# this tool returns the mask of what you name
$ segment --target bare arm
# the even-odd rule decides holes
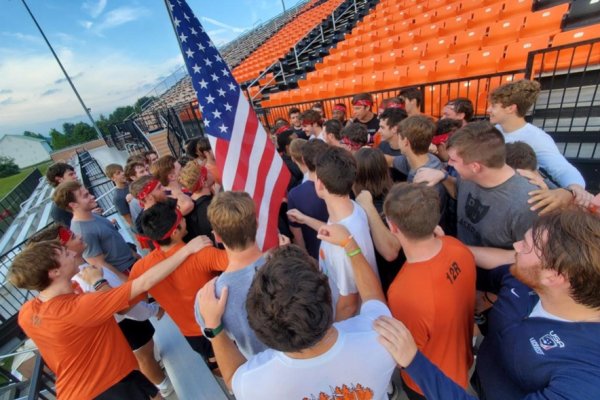
[[[429,186],[434,186],[441,182],[448,193],[452,198],[456,199],[457,193],[456,178],[446,175],[448,174],[444,171],[431,168],[420,168],[416,174],[413,183],[425,183]]]
[[[335,317],[336,321],[342,321],[350,318],[356,315],[358,311],[359,299],[360,299],[359,294],[355,293],[344,296],[342,295],[339,296],[338,301],[336,305],[336,312]]]
[[[353,238],[348,241],[349,233],[344,226],[337,224],[325,225],[320,228],[317,238],[343,247],[351,261],[353,271],[356,285],[360,296],[363,302],[370,300],[378,300],[386,304],[385,296],[382,289],[380,281],[360,250],[360,248]]]
[[[312,229],[318,232],[319,228],[327,222],[324,222],[306,215],[296,209],[292,209],[287,212],[287,215],[290,220],[291,221],[296,223],[303,224],[308,226]]]
[[[179,184],[173,184],[168,187],[171,191],[171,196],[177,200],[177,206],[184,217],[194,210],[194,203],[192,199],[184,193],[182,191]]]
[[[89,264],[93,265],[99,268],[105,267],[113,272],[120,279],[124,282],[128,281],[127,280],[127,276],[106,261],[103,253],[99,255],[94,257],[88,257],[84,260]]]
[[[511,250],[488,247],[484,247],[468,246],[469,250],[473,253],[476,265],[480,268],[485,269],[493,269],[502,265],[511,264],[515,262],[515,251]]]
[[[384,223],[373,204],[372,196],[370,192],[364,190],[359,193],[355,200],[362,206],[366,213],[374,244],[378,252],[388,261],[392,261],[397,258],[401,249],[401,245],[397,238],[393,235]]]
[[[306,249],[306,247],[302,233],[301,228],[297,227],[290,226],[290,230],[293,235],[293,243],[301,247],[301,248]]]
[[[223,378],[228,388],[232,389],[232,379],[235,372],[246,360],[232,340],[223,332],[214,337],[211,342],[217,362]],[[225,310],[228,294],[228,288],[225,286],[221,292],[221,297],[217,300],[215,290],[215,278],[206,284],[199,292],[199,307],[201,315],[205,322],[206,327],[214,329],[221,325],[222,321],[222,316]]]

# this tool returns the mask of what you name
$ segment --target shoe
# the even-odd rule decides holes
[[[175,392],[174,388],[168,376],[166,376],[164,380],[158,385],[157,386],[161,395],[163,398],[167,398],[172,394]]]

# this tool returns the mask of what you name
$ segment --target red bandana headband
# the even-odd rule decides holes
[[[283,126],[282,126],[278,129],[275,131],[275,135],[278,135],[286,131],[292,129],[289,126],[285,125]]]
[[[72,238],[74,233],[69,229],[62,226],[60,226],[58,230],[59,242],[60,240],[61,245],[65,246],[70,239]]]
[[[346,111],[346,107],[343,105],[336,105],[333,107],[333,111],[347,112]]]
[[[351,149],[349,150],[355,151],[361,148],[362,146],[362,144],[354,142],[347,137],[345,135],[340,141],[340,143],[349,147]]]
[[[357,106],[361,106],[370,107],[373,105],[372,101],[366,100],[358,100],[352,103],[354,104],[352,105]]]
[[[405,108],[404,104],[400,103],[390,103],[384,108],[387,109],[391,109],[389,108],[396,109],[405,109]]]
[[[169,230],[161,239],[162,240],[169,238],[178,227],[183,217],[181,213],[178,209],[175,209],[176,215],[176,219],[173,225]]]
[[[144,199],[157,188],[160,182],[156,179],[152,179],[146,184],[138,194],[136,197],[141,202],[139,203],[143,203]]]
[[[207,168],[204,166],[200,166],[199,168],[200,172],[200,175],[195,185],[194,186],[191,190],[192,194],[200,190],[203,186],[207,180],[208,172]]]

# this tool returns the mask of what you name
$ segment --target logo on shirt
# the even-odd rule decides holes
[[[318,396],[310,395],[309,397],[305,397],[301,400],[373,400],[373,392],[370,388],[366,387],[366,388],[359,384],[349,387],[344,384],[341,388],[337,386],[328,393],[321,392]]]
[[[544,335],[537,341],[536,339],[532,338],[529,339],[532,346],[535,352],[539,354],[544,355],[544,351],[548,351],[554,348],[564,348],[565,344],[560,338],[557,334],[556,335],[553,330],[548,333]]]
[[[487,206],[481,203],[479,199],[472,196],[471,193],[468,193],[466,202],[465,207],[465,211],[466,215],[471,222],[476,224],[480,222],[485,216],[488,212],[491,206]]]

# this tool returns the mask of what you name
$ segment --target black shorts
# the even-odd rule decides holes
[[[134,370],[120,381],[95,398],[94,400],[148,400],[154,397],[158,394],[158,388],[154,385],[138,370]]]
[[[118,324],[132,350],[134,351],[140,348],[149,342],[153,337],[155,330],[152,324],[148,320],[144,321],[139,321],[128,319],[127,318],[118,323]]]
[[[208,361],[208,359],[214,357],[214,353],[213,351],[211,342],[203,336],[185,336],[185,338],[192,348],[195,351],[202,356],[205,361]]]

